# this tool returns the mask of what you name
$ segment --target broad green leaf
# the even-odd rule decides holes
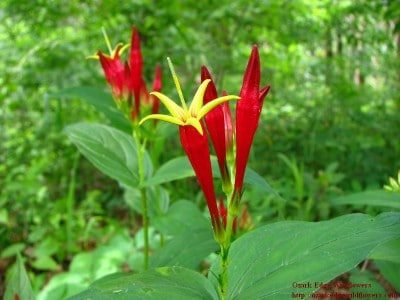
[[[17,255],[16,263],[9,279],[6,286],[6,292],[5,290],[4,300],[15,300],[17,295],[21,300],[33,300],[34,297],[30,281],[27,274],[21,256]]]
[[[81,153],[101,171],[112,178],[129,187],[138,187],[139,181],[136,144],[131,136],[123,132],[108,126],[98,124],[80,123],[67,126],[66,132],[71,141],[76,145]],[[146,176],[151,175],[151,163],[147,154],[145,156],[145,168]]]
[[[214,239],[210,222],[206,218],[194,204],[188,201],[178,201],[172,205],[170,209],[166,215],[153,220],[153,224],[157,228],[167,237],[173,235],[172,239],[167,241],[165,245],[156,251],[151,258],[151,267],[168,266],[181,266],[189,268],[197,268],[202,260],[211,253],[217,250],[218,246]]]
[[[154,219],[152,224],[154,227],[165,235],[170,236],[177,236],[181,234],[188,229],[210,228],[211,224],[207,219],[197,207],[196,205],[191,202],[183,200],[181,200],[174,203],[169,209],[167,214]]]
[[[393,208],[400,209],[400,194],[387,191],[383,190],[375,190],[373,191],[368,191],[357,193],[352,194],[332,199],[329,201],[333,205],[361,205],[361,206],[365,205],[383,207],[388,207]]]
[[[68,299],[71,300],[87,300],[91,299],[108,300],[106,299],[115,300],[146,299],[159,300],[172,299],[177,300],[198,299],[209,300],[218,299],[218,295],[209,281],[203,276],[197,272],[179,267],[164,267],[138,274],[120,273],[114,274],[103,278],[93,283],[88,290]]]
[[[129,122],[124,116],[118,109],[110,93],[107,93],[102,90],[102,88],[90,87],[74,87],[72,88],[65,89],[56,94],[56,96],[60,96],[64,98],[78,98],[88,103],[96,108],[100,112],[106,116],[110,121],[113,126],[128,133],[132,130]]]
[[[206,228],[189,229],[167,242],[165,246],[156,251],[151,258],[151,267],[168,266],[180,266],[192,269],[197,269],[199,266],[201,261],[207,257],[210,253],[214,252],[218,249],[218,245],[214,240],[212,231],[210,227]]]
[[[396,239],[385,243],[377,247],[373,250],[369,256],[370,259],[379,260],[389,261],[393,262],[398,263],[400,264],[400,239]]]
[[[389,261],[376,260],[374,263],[378,268],[381,273],[384,277],[387,280],[395,287],[397,291],[400,291],[400,263],[389,262]]]
[[[164,164],[155,172],[154,176],[147,180],[146,185],[155,185],[164,183],[185,178],[195,176],[194,172],[186,156],[182,156],[173,159],[169,161]],[[247,168],[244,181],[251,186],[256,187],[263,191],[274,194],[279,197],[277,193],[266,181],[266,180],[253,170],[249,168]],[[213,176],[217,178],[221,177],[216,157],[212,156],[211,159],[213,172]]]
[[[280,222],[264,226],[242,236],[232,244],[228,259],[229,263],[228,270],[228,299],[290,299],[292,293],[304,293],[308,294],[317,289],[313,286],[316,281],[324,283],[353,268],[366,257],[377,246],[391,239],[400,237],[400,213],[384,213],[375,218],[361,214],[346,215],[327,221],[315,223],[296,221],[290,221]],[[312,287],[297,289],[292,287],[293,282],[311,282]]]
[[[146,181],[146,185],[150,186],[152,185],[156,185],[172,181],[194,176],[194,172],[186,156],[183,156],[172,159],[164,164],[155,172],[154,176]]]

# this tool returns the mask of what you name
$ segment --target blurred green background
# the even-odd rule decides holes
[[[92,107],[77,99],[63,99],[56,94],[66,88],[78,86],[96,86],[101,90],[108,90],[98,62],[84,59],[99,49],[107,50],[100,28],[105,28],[113,44],[129,41],[132,24],[138,27],[141,35],[147,83],[151,82],[155,65],[161,64],[164,71],[164,94],[175,94],[165,57],[170,56],[182,81],[185,95],[193,93],[199,81],[201,64],[206,64],[213,72],[219,91],[225,90],[233,94],[239,93],[244,69],[253,44],[259,44],[262,67],[262,83],[273,86],[265,102],[262,118],[249,163],[286,201],[255,191],[249,191],[246,198],[255,223],[284,219],[320,220],[351,211],[377,212],[375,208],[361,206],[331,209],[329,199],[354,192],[381,188],[400,168],[400,2],[396,0],[377,1],[315,0],[215,1],[52,1],[17,1],[3,0],[0,5],[0,127],[0,296],[3,288],[4,275],[16,252],[23,251],[28,260],[35,291],[39,291],[52,276],[67,269],[73,256],[82,251],[95,248],[135,221],[123,199],[122,191],[115,182],[103,175],[79,155],[62,131],[66,125],[83,120],[106,122]],[[69,230],[75,233],[71,247],[65,248],[65,207],[70,197],[74,198],[74,224]],[[188,199],[202,196],[182,182],[167,185],[172,202],[183,196]],[[161,163],[183,153],[178,146],[178,138],[173,134],[161,156]],[[189,184],[197,186],[193,179]]]

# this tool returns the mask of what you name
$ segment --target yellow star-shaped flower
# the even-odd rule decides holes
[[[187,106],[183,96],[179,81],[171,61],[168,57],[167,59],[172,75],[182,106],[177,105],[176,103],[164,94],[157,92],[149,93],[159,99],[165,106],[170,114],[171,115],[157,114],[152,114],[142,119],[139,124],[141,124],[150,119],[156,119],[179,125],[180,126],[186,126],[190,125],[196,128],[199,133],[203,136],[203,130],[200,121],[205,115],[217,106],[226,101],[239,99],[239,97],[234,95],[229,95],[217,98],[203,105],[203,100],[206,89],[211,80],[208,79],[202,82],[197,90],[189,108]]]

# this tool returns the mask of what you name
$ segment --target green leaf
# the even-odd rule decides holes
[[[155,172],[154,176],[147,180],[145,184],[148,186],[161,184],[185,178],[194,176],[194,172],[186,156],[182,156],[173,159],[169,161],[164,164]]]
[[[376,190],[372,191],[368,191],[357,193],[352,194],[332,199],[330,201],[331,204],[336,206],[341,205],[361,205],[361,206],[365,205],[382,207],[386,207],[400,209],[400,194],[386,191],[384,190]]]
[[[71,141],[76,145],[81,153],[101,171],[112,178],[129,187],[136,187],[139,183],[137,156],[137,148],[133,138],[129,135],[123,132],[108,126],[98,124],[78,123],[67,127],[66,132]],[[151,175],[151,163],[147,153],[145,156],[145,168],[146,176]]]
[[[93,106],[106,117],[110,120],[111,124],[115,127],[126,132],[130,133],[132,129],[130,123],[118,109],[110,93],[107,93],[102,90],[102,88],[90,87],[75,87],[71,88],[65,89],[54,95],[56,96],[60,96],[64,98],[78,98],[88,103]]]
[[[26,247],[27,246],[23,243],[15,243],[17,244],[13,244],[5,248],[1,253],[0,258],[5,258],[14,256],[23,251]]]
[[[399,282],[400,274],[400,263],[395,263],[387,261],[376,260],[374,262],[377,267],[386,280],[387,280],[394,286],[397,291],[400,291],[400,280]]]
[[[59,267],[58,265],[52,257],[48,256],[41,256],[38,258],[32,263],[32,267],[38,270],[50,270],[54,271],[58,269],[59,269]]]
[[[103,278],[93,283],[88,290],[69,299],[70,300],[79,300],[100,299],[105,300],[109,299],[116,300],[145,299],[159,300],[172,299],[176,300],[199,299],[218,299],[218,295],[209,281],[199,273],[179,267],[164,267],[138,274],[120,273],[111,275]]]
[[[392,261],[390,262],[400,263],[400,239],[396,239],[385,243],[377,247],[373,250],[369,256],[370,259],[379,260]]]
[[[9,279],[7,283],[6,289],[4,297],[4,300],[15,300],[17,295],[21,300],[33,300],[34,297],[31,285],[23,263],[22,259],[18,253],[16,263]]]
[[[201,261],[207,257],[210,253],[215,252],[218,248],[218,244],[215,242],[211,228],[202,228],[185,231],[171,240],[167,242],[165,246],[156,251],[151,258],[151,267],[168,266],[180,266],[195,269],[199,267]]]
[[[211,225],[209,221],[194,204],[188,201],[178,201],[171,206],[169,211],[165,216],[159,217],[153,220],[153,225],[163,233],[165,237],[173,236],[171,240],[167,241],[165,245],[156,251],[151,258],[151,267],[168,266],[181,266],[189,268],[197,268],[202,260],[211,253],[217,250],[218,246],[214,239]]]
[[[160,167],[155,173],[153,177],[146,181],[147,186],[160,184],[195,176],[194,172],[186,156],[182,156],[173,159],[167,162]],[[247,168],[244,181],[251,186],[256,187],[263,191],[273,194],[280,197],[276,191],[267,183],[265,179],[253,170],[249,168]],[[213,172],[213,176],[217,178],[221,177],[216,157],[212,156],[211,159]]]
[[[313,284],[327,282],[339,275],[354,268],[361,261],[377,246],[391,239],[400,237],[400,213],[385,213],[374,218],[361,214],[346,215],[327,221],[315,223],[296,221],[290,221],[280,222],[264,226],[244,235],[233,243],[228,258],[229,263],[228,270],[228,299],[289,299],[293,293],[304,293],[308,294],[317,289]],[[298,289],[292,287],[292,283],[310,282],[311,287]]]
[[[210,228],[211,224],[207,219],[197,207],[196,205],[191,202],[185,200],[181,200],[176,202],[172,205],[168,211],[167,215],[158,217],[153,220],[152,224],[154,227],[165,235],[170,236],[177,236],[181,234],[188,229]]]

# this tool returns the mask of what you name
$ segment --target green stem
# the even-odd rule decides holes
[[[134,129],[133,132],[133,136],[136,142],[137,150],[138,163],[139,183],[139,188],[141,197],[142,215],[142,223],[144,235],[144,270],[147,270],[149,266],[149,225],[148,208],[147,201],[146,188],[143,187],[143,183],[145,179],[144,168],[144,150],[145,140],[142,145],[139,133],[139,131]]]
[[[224,242],[220,245],[221,249],[221,267],[222,273],[221,271],[220,286],[220,295],[222,300],[225,300],[227,297],[226,292],[227,294],[228,280],[228,264],[229,266],[228,256],[230,248],[235,215],[232,214],[232,210],[228,209],[227,221]]]
[[[148,215],[147,200],[146,192],[144,188],[140,188],[141,198],[142,212],[143,214],[142,219],[143,217],[143,221],[144,241],[144,270],[147,270],[149,266],[149,228]]]
[[[71,176],[68,188],[68,194],[66,200],[66,233],[67,255],[72,255],[73,239],[73,225],[74,219],[73,212],[75,201],[76,176],[78,166],[79,158],[79,152],[74,158],[72,167],[71,172]]]

